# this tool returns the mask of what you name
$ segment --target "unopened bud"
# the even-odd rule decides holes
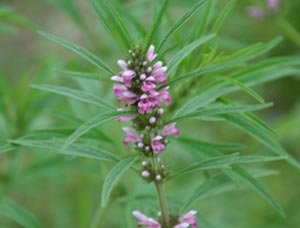
[[[146,178],[150,176],[150,175],[149,171],[145,170],[143,171],[142,171],[141,175]]]
[[[151,117],[149,120],[150,125],[151,124],[155,124],[156,122],[156,118],[155,117]]]
[[[148,146],[146,146],[145,149],[145,151],[148,151],[146,152],[150,151],[150,147]]]
[[[140,80],[142,80],[142,81],[146,79],[146,75],[145,74],[141,74],[140,76]]]
[[[143,148],[144,144],[141,142],[140,141],[137,145],[138,148]]]
[[[161,115],[165,112],[164,111],[161,107],[159,110],[158,108],[158,114]]]
[[[159,175],[156,175],[156,180],[159,181],[162,179],[161,175],[157,174]]]
[[[148,164],[148,162],[146,161],[142,161],[142,166],[147,166]]]

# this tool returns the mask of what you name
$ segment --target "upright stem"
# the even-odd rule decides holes
[[[161,211],[163,225],[167,227],[169,227],[170,221],[169,213],[168,208],[166,195],[163,186],[163,182],[157,181],[155,181],[156,188],[159,202]],[[158,158],[153,158],[153,161],[155,170],[157,170]]]

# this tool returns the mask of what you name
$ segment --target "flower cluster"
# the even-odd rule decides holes
[[[162,105],[170,106],[171,100],[168,89],[165,85],[167,81],[166,76],[167,67],[163,65],[162,61],[154,61],[158,56],[155,52],[155,48],[152,44],[147,51],[143,51],[139,46],[135,46],[129,51],[130,57],[127,61],[123,60],[117,61],[122,71],[117,75],[113,76],[111,79],[117,83],[114,86],[114,93],[117,99],[122,102],[125,106],[131,110],[134,114],[117,118],[118,122],[129,121],[133,121],[133,129],[126,127],[123,129],[126,134],[124,141],[124,145],[134,144],[136,148],[147,156],[160,153],[164,151],[168,142],[167,137],[171,135],[178,137],[179,132],[174,123],[162,127],[161,118],[164,112]]]
[[[265,0],[266,8],[266,9],[263,8],[259,6],[255,6],[257,5],[247,7],[246,10],[249,16],[257,20],[265,20],[269,14],[277,14],[280,8],[281,2],[280,0]]]
[[[187,227],[193,228],[197,228],[198,226],[197,222],[196,217],[197,212],[192,210],[193,211],[190,211],[184,215],[179,217],[173,217],[172,220],[172,227],[175,228],[189,228]],[[150,218],[138,211],[134,211],[133,214],[138,220],[138,225],[140,226],[144,226],[147,228],[160,228],[162,227],[160,223],[152,218]]]

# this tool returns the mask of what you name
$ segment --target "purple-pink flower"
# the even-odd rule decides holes
[[[198,228],[198,225],[196,217],[197,212],[193,210],[192,210],[185,214],[180,217],[179,216],[178,223],[172,228]],[[152,218],[148,217],[140,212],[138,211],[133,211],[133,215],[138,219],[138,224],[139,226],[143,226],[143,225],[147,228],[161,228],[161,224]]]
[[[151,144],[152,149],[154,153],[154,154],[158,154],[165,150],[165,146],[162,142],[163,137],[159,136],[156,136],[156,137],[152,139]]]
[[[124,127],[123,129],[126,134],[125,138],[124,139],[124,143],[127,147],[130,143],[134,143],[136,144],[140,142],[142,142],[142,138],[131,129],[127,127]]]
[[[179,131],[175,126],[175,123],[171,123],[173,124],[166,125],[162,131],[161,134],[162,137],[166,137],[170,135],[173,135],[174,137],[178,137],[180,132]]]
[[[145,225],[146,227],[147,228],[161,228],[161,226],[158,222],[151,218],[150,218],[138,211],[133,211],[133,215],[138,219],[138,225],[140,226]]]

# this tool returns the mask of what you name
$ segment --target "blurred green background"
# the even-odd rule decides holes
[[[58,85],[71,85],[84,90],[91,91],[112,101],[111,84],[73,78],[59,71],[66,69],[98,73],[96,70],[79,57],[52,43],[35,33],[35,29],[40,29],[72,41],[91,50],[116,69],[116,61],[122,54],[109,35],[99,24],[87,1],[83,0],[0,0],[0,145],[5,143],[7,139],[17,138],[34,129],[41,129],[63,126],[70,129],[80,124],[67,116],[72,113],[82,120],[90,118],[93,109],[64,98],[30,88],[30,84],[51,83]],[[88,227],[98,207],[102,182],[111,165],[88,160],[70,157],[64,157],[42,151],[25,148],[16,150],[12,153],[0,154],[0,192],[2,197],[13,201],[32,213],[43,227],[65,228],[70,227]],[[299,171],[284,162],[277,162],[267,166],[281,171],[278,175],[263,179],[265,186],[286,211],[287,219],[280,218],[263,200],[249,190],[235,191],[203,199],[193,207],[215,227],[260,228],[300,228],[300,182]],[[300,55],[300,34],[300,1],[296,0],[283,1],[278,15],[272,15],[261,21],[251,18],[246,11],[246,7],[257,4],[263,6],[263,1],[236,1],[235,7],[220,32],[222,49],[226,51],[233,51],[259,41],[268,41],[277,36],[281,36],[285,39],[268,56],[290,55]],[[299,75],[289,77],[255,88],[264,96],[266,101],[274,101],[274,107],[261,114],[264,120],[278,132],[278,140],[293,156],[300,160],[300,79]],[[128,227],[128,223],[134,227],[134,221],[131,217],[131,211],[138,208],[142,209],[144,204],[153,204],[153,211],[157,211],[157,206],[151,197],[148,200],[127,204],[135,194],[148,194],[153,190],[150,185],[137,180],[136,174],[130,172],[114,193],[114,199],[108,208],[102,209],[103,223],[100,227]],[[183,131],[183,135],[196,130],[199,136],[225,142],[229,140],[248,143],[251,149],[261,149],[254,141],[227,126],[213,123],[206,123],[199,126],[187,126]],[[151,20],[150,15],[160,6],[160,1],[144,0],[126,0],[118,2],[137,14],[141,15],[146,24]],[[101,128],[109,140],[119,141],[117,148],[120,154],[124,153],[120,124],[112,123]],[[171,22],[197,1],[187,0],[172,0],[169,9]],[[198,177],[192,176],[166,186],[171,195],[174,189],[194,185]],[[0,227],[21,227],[4,216],[0,216]],[[226,2],[219,0],[216,5],[216,15],[220,11]],[[180,196],[176,193],[175,198]]]

